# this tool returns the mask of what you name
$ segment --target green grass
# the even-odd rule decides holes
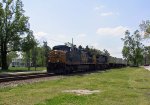
[[[26,67],[8,67],[10,68],[6,71],[1,71],[0,69],[0,73],[5,72],[15,72],[28,71],[28,68]],[[37,71],[46,70],[46,67],[37,67],[36,69]],[[35,69],[36,68],[32,67],[31,66],[30,71],[35,71]]]
[[[51,80],[43,82],[35,83],[26,85],[18,86],[13,88],[9,87],[9,88],[0,89],[0,105],[150,105],[150,71],[148,71],[142,68],[124,68],[120,69],[114,69],[109,71],[98,73],[94,73],[83,75],[70,76],[55,80]],[[96,93],[91,95],[78,95],[71,93],[65,93],[61,91],[67,90],[71,90],[73,89],[81,89],[96,90],[100,90],[100,93]]]

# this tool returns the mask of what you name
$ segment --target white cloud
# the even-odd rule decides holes
[[[78,38],[82,38],[87,36],[88,35],[82,33],[77,35]]]
[[[97,14],[101,14],[99,15],[103,17],[110,16],[115,16],[120,14],[117,12],[107,11],[106,8],[109,10],[106,6],[102,5],[98,6],[97,6],[93,9],[99,13]]]
[[[41,43],[43,43],[43,41],[46,41],[48,36],[48,33],[46,33],[41,31],[39,32],[34,33],[35,38]]]
[[[111,28],[109,27],[103,28],[99,28],[96,33],[99,35],[104,36],[120,36],[125,34],[123,33],[127,30],[130,30],[126,27],[122,26],[118,26],[116,27]]]
[[[58,34],[60,35],[56,35],[55,39],[57,37],[58,40],[62,41],[66,39],[67,37],[67,36],[63,34]]]
[[[107,52],[109,52],[111,56],[119,58],[122,58],[122,47],[118,47],[114,48],[107,48],[105,49],[109,51]]]
[[[52,47],[56,45],[58,45],[63,44],[67,42],[71,42],[71,38],[65,34],[52,34],[41,31],[40,32],[36,32],[34,35],[37,40],[38,40],[41,45],[43,44],[43,41],[47,41],[49,46]]]
[[[95,42],[90,44],[91,46],[89,47],[93,47],[100,50],[103,50],[101,46],[100,47],[99,43]]]
[[[77,35],[73,37],[74,41],[74,44],[78,45],[77,46],[81,45],[85,47],[87,43],[87,39],[85,38],[87,38],[87,34],[83,33],[77,33],[79,34],[75,34]]]
[[[96,11],[100,10],[106,7],[103,5],[99,5],[101,6],[97,6],[93,9]]]
[[[100,16],[104,16],[102,17],[107,16],[119,15],[119,13],[113,12],[104,12],[100,13]]]
[[[38,32],[33,35],[40,37],[48,35],[47,33],[43,32]]]
[[[111,16],[115,14],[112,12],[104,12],[99,14],[102,16]]]

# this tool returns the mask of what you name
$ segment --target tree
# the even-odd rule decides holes
[[[126,59],[128,65],[129,63],[130,59],[129,61],[131,55],[130,54],[129,50],[130,52],[130,50],[128,46],[127,45],[123,47],[122,52],[123,57]]]
[[[78,47],[78,48],[80,51],[84,49],[80,44]]]
[[[13,52],[9,52],[7,58],[7,63],[9,66],[12,61],[12,58],[17,58],[19,56],[16,51],[11,51]]]
[[[145,46],[144,49],[144,55],[143,53],[144,57],[144,61],[143,64],[146,65],[150,64],[150,46]]]
[[[141,21],[143,22],[139,25],[142,31],[144,31],[145,38],[149,38],[150,36],[149,37],[150,33],[150,21],[148,20],[144,21]]]
[[[31,49],[32,59],[32,66],[36,67],[35,68],[35,72],[36,71],[37,65],[37,45],[35,45],[34,48]]]
[[[37,53],[38,51],[37,56],[38,59],[37,60],[37,65],[43,67],[44,67],[45,63],[45,58],[44,47],[43,46],[39,46],[38,48],[37,46]]]
[[[141,29],[144,33],[144,38],[145,40],[150,39],[150,21],[148,20],[144,21],[141,21],[143,22],[139,25]],[[150,57],[150,48],[148,45],[146,48],[145,46],[144,53],[144,63],[146,66],[149,62],[150,63],[149,61]]]
[[[110,56],[110,53],[105,49],[104,48],[103,53],[104,55],[108,57]]]
[[[93,55],[97,57],[99,57],[103,52],[99,50],[94,48],[95,47],[90,47],[86,46],[85,50],[89,56],[93,56]]]
[[[45,52],[44,56],[45,54],[45,66],[47,66],[48,60],[48,56],[50,49],[49,45],[48,47],[46,40],[45,42],[42,43],[44,43],[43,47],[44,47]]]
[[[24,15],[23,5],[21,0],[2,0],[0,3],[0,48],[1,52],[2,68],[3,70],[7,70],[8,69],[7,60],[7,53],[12,51],[16,51],[19,50],[18,47],[19,44],[21,39],[21,35],[22,35],[29,30],[28,20],[29,18]]]
[[[130,32],[127,30],[125,33],[125,38],[122,38],[122,39],[124,42],[124,46],[122,52],[124,58],[130,63],[134,66],[139,66],[140,63],[142,63],[143,57],[144,46],[141,42],[141,36],[138,30],[135,31],[133,35],[130,35]]]
[[[50,48],[49,46],[45,44],[46,45],[37,45],[33,47],[30,51],[30,59],[32,63],[32,66],[36,67],[34,68],[41,66],[39,67],[43,67],[46,66],[47,62],[46,57],[47,59]],[[26,52],[23,52],[22,54],[24,61],[26,61],[27,63],[27,61],[29,57],[28,57]]]
[[[31,55],[30,57],[31,53],[30,55],[31,51],[30,53],[31,49],[35,49],[34,48],[37,44],[37,43],[33,35],[33,32],[31,31],[29,31],[27,35],[22,41],[22,51],[26,52],[26,57],[27,55],[26,59],[27,57],[26,62],[27,65],[29,71],[30,70],[31,62],[30,63]]]

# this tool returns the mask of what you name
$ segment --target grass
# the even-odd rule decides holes
[[[0,73],[5,72],[17,72],[28,71],[28,68],[26,67],[9,67],[9,70],[5,71],[1,71],[0,69]],[[46,67],[37,67],[36,69],[37,71],[46,70]],[[31,66],[30,71],[35,71],[35,69],[36,68],[32,67]]]
[[[109,71],[98,73],[93,73],[84,75],[68,76],[55,80],[51,80],[43,82],[36,83],[25,85],[18,86],[13,88],[11,87],[0,89],[0,105],[150,105],[150,71],[148,71],[142,68],[123,68],[121,69],[114,69]],[[82,89],[95,90],[99,90],[102,92],[89,95],[78,95],[71,93],[65,93],[61,91],[67,90],[71,90],[73,89]]]

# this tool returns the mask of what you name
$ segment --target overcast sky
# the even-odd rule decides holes
[[[139,25],[142,20],[146,20],[150,19],[150,0],[23,0],[25,14],[30,17],[30,22],[31,30],[33,30],[35,37],[42,42],[47,41],[50,47],[57,45],[63,44],[66,42],[71,42],[72,38],[74,39],[74,44],[84,46],[89,45],[101,50],[106,49],[109,51],[112,56],[122,57],[121,51],[124,43],[120,39],[124,37],[124,33],[127,29],[133,32],[134,30],[139,29]]]

